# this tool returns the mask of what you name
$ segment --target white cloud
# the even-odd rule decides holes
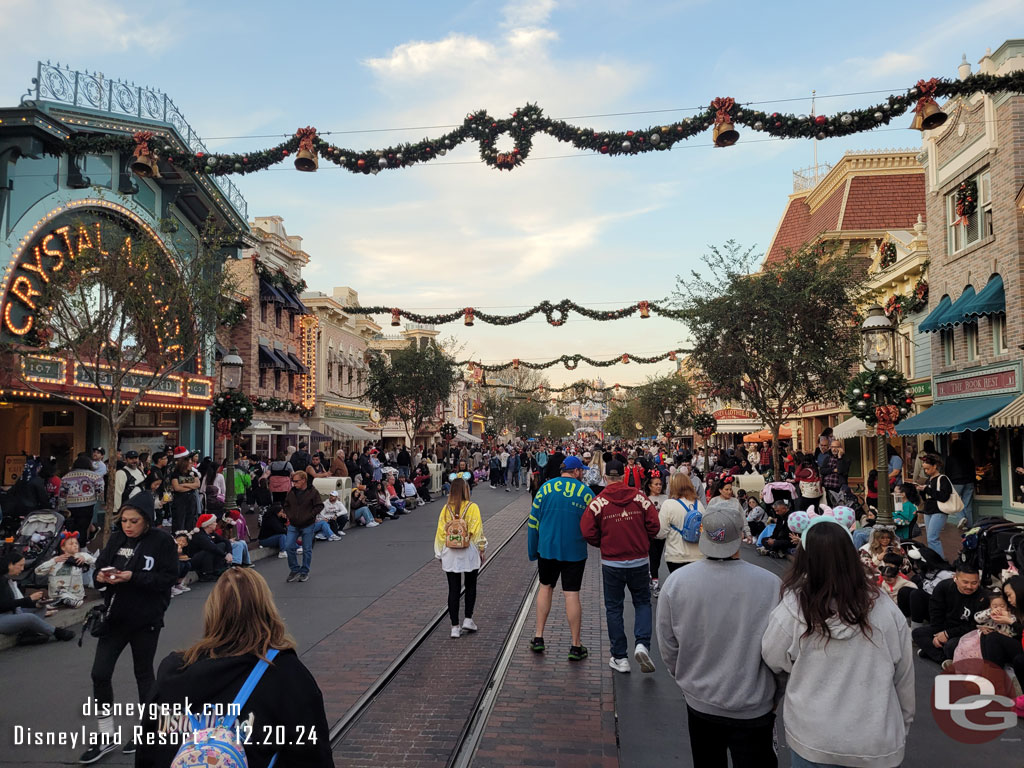
[[[453,33],[441,40],[434,42],[419,41],[404,43],[395,47],[387,57],[369,59],[364,62],[368,67],[382,77],[407,79],[419,77],[433,73],[474,66],[494,58],[497,53],[494,46],[477,38]]]
[[[503,7],[504,25],[511,28],[528,27],[543,24],[547,22],[556,5],[555,0],[514,0]]]

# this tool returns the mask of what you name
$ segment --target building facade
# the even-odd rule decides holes
[[[246,310],[239,321],[219,335],[222,350],[234,348],[243,359],[242,391],[249,395],[255,408],[253,424],[242,436],[241,448],[270,458],[311,437],[311,428],[303,421],[315,409],[317,392],[316,369],[317,318],[299,298],[306,287],[300,273],[311,257],[302,248],[302,237],[288,234],[281,216],[261,216],[254,219],[240,259],[226,264],[234,284],[235,298]]]
[[[965,443],[977,466],[976,504],[978,513],[1024,517],[1024,492],[1017,468],[1024,467],[1024,402],[1021,398],[1024,315],[1021,311],[1024,243],[1024,210],[1021,205],[1024,185],[1024,96],[1003,93],[951,99],[942,108],[949,116],[944,125],[926,134],[921,155],[925,169],[929,252],[930,313],[919,325],[928,340],[932,365],[932,408],[896,426],[899,434],[933,438],[939,451],[947,453],[957,439]],[[981,73],[1003,74],[1024,69],[1024,40],[1009,40],[978,62]],[[972,69],[964,60],[958,72],[963,79]],[[966,208],[960,206],[962,195],[973,198]]]
[[[320,292],[303,293],[302,300],[318,320],[317,363],[316,368],[317,394],[315,411],[309,425],[313,428],[313,444],[328,454],[340,448],[361,448],[365,441],[373,439],[374,435],[366,431],[373,409],[363,398],[368,370],[365,355],[368,342],[382,331],[369,316],[346,313],[345,307],[359,306],[358,293],[349,287],[336,287],[331,295]]]
[[[0,109],[0,260],[6,265],[0,291],[3,342],[23,347],[44,322],[47,309],[34,301],[49,273],[73,262],[77,250],[107,232],[102,248],[117,257],[141,238],[175,263],[190,258],[200,248],[203,223],[210,219],[231,232],[247,232],[245,200],[229,180],[183,172],[161,159],[158,178],[144,178],[131,172],[132,153],[108,150],[69,156],[62,143],[72,137],[129,137],[140,131],[153,131],[155,141],[175,152],[201,152],[206,150],[170,98],[160,92],[40,62],[30,91],[19,106]],[[0,430],[4,434],[5,483],[9,483],[25,453],[55,456],[59,471],[67,469],[77,453],[104,441],[101,419],[80,404],[96,400],[97,389],[81,364],[46,354],[45,343],[33,340],[39,357],[10,356],[0,375]],[[117,448],[153,451],[179,443],[207,453],[210,446],[209,408],[214,387],[212,354],[200,354],[146,395],[120,435],[118,446],[105,445],[109,455]],[[138,367],[140,388],[146,389],[147,368]],[[119,233],[116,242],[110,242],[108,226]]]

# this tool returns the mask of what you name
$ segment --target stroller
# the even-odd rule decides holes
[[[1012,567],[1024,573],[1024,524],[1010,522],[998,517],[985,517],[976,522],[974,526],[965,533],[958,561],[975,566],[979,571],[983,585],[998,583],[1005,569]]]
[[[34,569],[39,565],[54,556],[66,521],[62,514],[50,509],[42,509],[27,513],[15,537],[12,547],[25,555],[25,567],[18,580],[27,585],[40,585],[45,582],[35,576]]]
[[[788,501],[791,509],[798,494],[797,490],[793,484],[785,481],[774,481],[766,484],[762,490],[761,495],[762,500],[770,507],[776,499],[784,499]]]

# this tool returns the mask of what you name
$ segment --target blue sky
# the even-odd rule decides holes
[[[599,128],[639,128],[680,118],[717,96],[777,103],[773,110],[808,113],[812,88],[820,95],[902,90],[925,76],[955,76],[962,52],[972,63],[1007,38],[1024,36],[1024,0],[970,2],[750,3],[519,0],[349,3],[163,2],[0,0],[0,88],[6,104],[16,104],[41,57],[159,88],[171,96],[196,130],[207,138],[291,133],[300,126],[347,132],[454,123],[478,107],[500,116],[531,100],[553,116],[643,112],[629,117],[597,117],[577,122]],[[305,276],[313,290],[351,284],[365,303],[440,310],[468,305],[511,313],[546,298],[610,307],[669,295],[677,275],[699,267],[707,246],[730,239],[766,249],[792,187],[792,171],[812,163],[812,143],[805,141],[754,141],[749,130],[732,149],[715,149],[705,134],[662,154],[617,158],[587,155],[539,136],[524,167],[502,174],[479,163],[476,146],[466,145],[431,165],[365,177],[327,168],[313,175],[282,169],[236,179],[248,201],[250,215],[281,215],[290,234],[300,235],[313,258]],[[466,343],[464,354],[481,360],[543,359],[577,351],[604,359],[625,352],[653,355],[684,343],[685,328],[660,319],[595,322],[575,317],[558,329],[539,320],[505,328],[446,326]],[[906,116],[886,130],[818,143],[818,162],[836,161],[847,149],[920,146]],[[599,373],[608,382],[634,383],[673,367],[664,365],[550,371],[551,382],[562,383]],[[439,133],[420,129],[334,136],[335,142],[360,150]],[[818,113],[875,103],[883,94],[818,99]],[[234,151],[269,146],[275,139],[210,139],[210,148]]]

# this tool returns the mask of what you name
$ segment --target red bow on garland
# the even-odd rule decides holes
[[[310,152],[314,152],[313,139],[317,137],[317,132],[315,128],[308,126],[305,128],[297,129],[296,136],[299,140],[299,150],[305,150]]]
[[[711,108],[716,111],[715,123],[720,124],[732,121],[731,112],[735,105],[733,97],[718,97],[711,102]]]
[[[149,144],[155,134],[151,131],[140,131],[133,134],[133,139],[136,144],[133,153],[133,157],[138,157],[151,154]]]
[[[876,432],[880,435],[896,436],[895,424],[899,416],[899,407],[894,405],[883,405],[875,408],[875,414],[877,421]]]
[[[923,80],[919,80],[916,85],[919,94],[919,98],[915,109],[915,113],[920,112],[927,103],[935,103],[934,97],[939,81],[936,77],[927,81]]]
[[[401,310],[398,308],[392,308],[391,311],[392,322],[396,323],[400,322],[401,318]]]
[[[218,438],[225,439],[231,435],[231,419],[223,418],[218,420],[215,426]]]

